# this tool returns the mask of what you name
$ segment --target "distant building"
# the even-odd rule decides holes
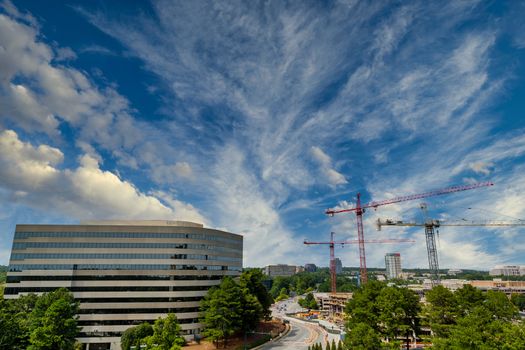
[[[307,265],[306,263],[304,267],[305,271],[310,272],[315,272],[317,270],[317,266],[316,265],[312,263],[308,263]]]
[[[342,263],[340,259],[339,258],[335,258],[335,262],[336,274],[341,274],[343,270],[342,267]]]
[[[263,273],[268,276],[272,277],[279,276],[284,277],[288,277],[293,275],[297,273],[297,266],[293,265],[279,264],[275,265],[269,265],[264,267],[263,269]]]
[[[296,266],[296,270],[295,271],[296,273],[300,273],[305,271],[305,268],[302,266]]]
[[[401,265],[401,260],[400,253],[387,253],[385,256],[385,262],[387,278],[390,279],[399,278],[402,272]]]
[[[498,276],[502,275],[507,276],[524,276],[525,274],[525,266],[511,265],[499,265],[494,268],[490,270],[489,274],[492,276]]]
[[[469,281],[468,283],[477,288],[485,291],[490,290],[495,290],[503,292],[509,296],[513,294],[525,294],[525,281],[503,281],[500,279],[495,279],[491,281],[484,280],[480,281]]]
[[[449,269],[447,273],[447,275],[456,276],[454,275],[461,274],[463,271],[460,269]]]

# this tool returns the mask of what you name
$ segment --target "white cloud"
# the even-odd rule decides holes
[[[332,165],[332,161],[330,157],[320,148],[316,146],[311,146],[311,153],[315,161],[316,160],[320,167],[320,171],[322,176],[321,183],[327,182],[330,186],[342,185],[347,183],[346,177],[334,169],[333,169]]]
[[[7,130],[0,133],[0,171],[1,179],[0,186],[13,193],[13,198],[29,206],[59,212],[80,219],[124,218],[200,220],[205,221],[202,215],[192,206],[161,192],[165,205],[155,196],[144,194],[131,183],[120,178],[112,172],[102,170],[97,159],[87,154],[80,157],[80,165],[74,169],[59,170],[58,165],[64,160],[61,150],[45,145],[34,146],[20,140],[14,131]]]
[[[490,162],[484,162],[480,161],[480,162],[471,163],[469,166],[474,172],[479,173],[486,175],[488,175],[491,173],[491,169],[494,165],[494,163]]]
[[[244,238],[244,265],[249,266],[262,266],[277,262],[303,264],[299,252],[304,250],[301,241],[295,237],[292,232],[285,227],[277,211],[272,207],[271,202],[265,197],[263,189],[254,175],[246,167],[246,161],[241,151],[233,145],[229,145],[223,150],[214,167],[214,177],[210,189],[215,202],[214,206],[219,216],[213,219],[219,226],[227,228],[231,232],[242,234]]]

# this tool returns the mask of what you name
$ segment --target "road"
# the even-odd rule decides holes
[[[287,320],[288,320],[291,328],[289,333],[281,338],[272,342],[269,342],[260,348],[265,350],[274,349],[280,349],[278,350],[288,349],[305,350],[310,346],[318,342],[322,343],[323,347],[327,340],[332,341],[332,339],[338,339],[336,336],[329,334],[322,328],[315,324],[294,319],[286,316],[285,313],[299,312],[301,308],[293,299],[290,299],[277,304],[272,310],[272,316]]]

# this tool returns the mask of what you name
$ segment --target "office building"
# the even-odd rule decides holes
[[[401,265],[401,260],[400,253],[387,253],[385,256],[385,262],[387,278],[390,279],[399,278],[402,272]]]
[[[79,225],[17,225],[15,233],[4,294],[4,298],[17,298],[23,294],[48,292],[60,287],[68,288],[80,303],[79,324],[81,328],[78,340],[85,345],[85,349],[120,349],[120,336],[127,328],[146,322],[153,323],[158,317],[164,317],[169,313],[176,313],[185,339],[191,339],[201,331],[202,326],[199,322],[199,303],[209,288],[218,284],[223,276],[239,276],[242,269],[243,237],[236,234],[205,228],[200,224],[176,221],[103,221],[83,223]]]
[[[341,260],[339,258],[335,258],[335,262],[336,274],[341,274],[343,270],[342,267],[343,267],[342,264]]]

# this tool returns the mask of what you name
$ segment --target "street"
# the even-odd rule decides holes
[[[327,333],[324,329],[316,324],[299,320],[286,316],[286,313],[298,312],[302,309],[293,299],[289,299],[276,304],[272,309],[272,316],[288,321],[291,328],[288,334],[277,340],[268,343],[261,347],[261,349],[294,349],[303,350],[314,344],[319,342],[323,344],[323,348],[327,340],[331,342],[333,338],[337,343],[338,339],[338,336]]]

